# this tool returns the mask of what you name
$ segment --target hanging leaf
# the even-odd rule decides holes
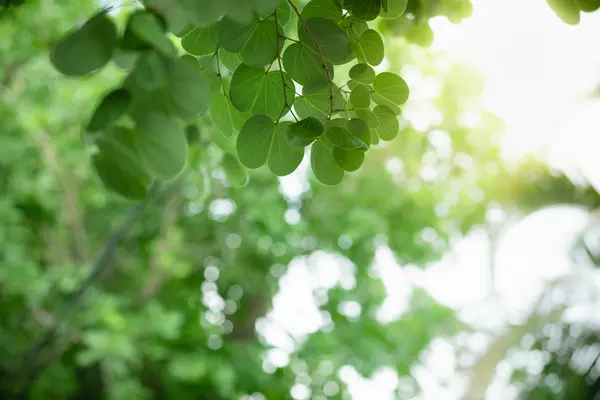
[[[357,55],[359,60],[364,60],[370,64],[376,66],[382,62],[384,57],[384,46],[383,41],[379,33],[371,29],[369,29],[363,32],[355,46]]]
[[[220,133],[228,137],[239,131],[249,116],[248,114],[240,112],[232,105],[230,100],[226,96],[221,93],[213,94],[209,108],[209,115],[211,120]]]
[[[346,171],[355,171],[359,169],[364,162],[365,154],[362,150],[347,150],[335,147],[333,150],[333,155],[336,162],[340,167]]]
[[[327,61],[324,63],[317,52],[303,43],[294,43],[287,48],[283,56],[283,65],[286,71],[290,76],[294,80],[302,85],[314,86],[319,84],[328,82],[328,76],[327,71],[329,71],[329,76],[333,79],[333,66]],[[323,66],[325,63],[325,69]]]
[[[209,27],[202,27],[193,29],[183,37],[181,44],[184,50],[196,56],[211,54],[216,52],[219,44],[218,39],[218,25],[213,25]]]
[[[330,89],[328,85],[323,85],[316,87],[303,87],[303,95],[297,98],[294,105],[294,108],[298,116],[303,119],[305,118],[312,117],[323,121],[328,119],[331,113]],[[337,86],[333,85],[333,103],[334,110],[343,109],[344,105],[344,100],[340,90]]]
[[[312,18],[300,23],[299,28],[299,38],[303,43],[322,55],[333,64],[340,64],[346,62],[351,50],[350,45],[350,41],[346,33],[337,25],[329,19],[321,18]]]
[[[169,60],[168,67],[168,96],[173,112],[185,120],[191,119],[199,115],[207,109],[210,98],[210,89],[205,77],[202,74],[198,65],[197,61],[181,58]]]
[[[373,84],[374,92],[372,96],[374,102],[380,105],[386,105],[393,111],[398,114],[400,111],[398,106],[403,104],[407,101],[409,94],[409,88],[405,81],[397,75],[389,72],[384,72],[376,76]]]
[[[112,57],[113,52],[118,45],[117,30],[115,25],[107,16],[105,11],[94,16],[83,25],[82,27],[71,33],[52,46],[50,53],[50,60],[54,67],[60,72],[65,75],[74,77],[86,75],[103,67]]]
[[[370,84],[374,82],[376,76],[375,72],[372,67],[364,63],[360,63],[355,65],[350,69],[349,73],[349,77],[353,80],[360,83],[365,84]]]
[[[324,130],[323,126],[320,121],[311,117],[309,117],[304,119],[290,125],[289,130],[290,134],[300,139],[305,140],[313,140],[317,138],[322,134]]]
[[[315,18],[322,18],[331,20],[337,23],[342,17],[342,10],[340,6],[336,2],[336,0],[313,0],[306,3],[301,12],[301,15],[304,20],[307,20]]]
[[[119,119],[127,110],[131,102],[131,95],[126,89],[116,89],[105,96],[98,105],[95,110],[94,113],[87,126],[86,131],[91,132],[95,132],[100,131],[111,125]]]
[[[373,112],[377,117],[379,121],[379,126],[375,130],[380,139],[386,141],[391,141],[397,136],[399,129],[399,123],[397,118],[393,111],[387,107],[382,105],[374,107]]]
[[[311,155],[310,159],[313,172],[317,179],[324,184],[329,185],[336,185],[340,183],[344,176],[344,171],[337,163],[333,155],[333,146],[327,142],[323,136],[313,144],[311,148]]]
[[[225,153],[222,160],[222,165],[224,170],[231,185],[235,187],[241,187],[245,185],[248,181],[248,176],[244,168],[236,157],[230,153]]]
[[[371,101],[369,89],[365,86],[359,85],[351,91],[350,98],[351,103],[355,109],[368,108],[370,105]]]
[[[230,96],[232,104],[240,111],[247,111],[251,110],[255,114],[264,114],[274,120],[277,120],[294,101],[295,93],[293,81],[282,71],[273,71],[266,73],[261,69],[250,67],[243,63],[234,73],[232,77],[230,89]]]
[[[129,23],[131,31],[139,40],[149,45],[167,57],[173,57],[177,55],[177,51],[172,42],[167,37],[165,34],[165,27],[154,13],[148,12],[135,12],[132,16]]]
[[[180,173],[186,163],[187,151],[187,141],[183,125],[175,119],[166,115],[157,112],[147,113],[144,120],[140,121],[138,130],[134,136],[136,149],[144,166],[153,174],[163,179],[171,179]]]

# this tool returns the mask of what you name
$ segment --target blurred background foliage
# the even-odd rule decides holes
[[[377,253],[384,248],[398,265],[425,268],[446,256],[456,242],[474,230],[490,228],[490,211],[500,210],[514,220],[551,204],[575,204],[591,211],[598,207],[600,198],[594,189],[572,183],[567,177],[532,159],[509,165],[502,160],[499,147],[502,120],[478,106],[483,84],[472,70],[426,48],[434,38],[428,19],[442,15],[456,23],[469,16],[473,5],[467,0],[411,0],[403,17],[377,22],[387,39],[389,69],[412,73],[420,83],[438,87],[434,95],[409,100],[397,140],[379,145],[361,169],[333,188],[318,184],[305,169],[280,180],[264,169],[253,171],[245,188],[233,188],[221,164],[230,144],[204,120],[190,150],[188,172],[162,189],[150,202],[115,257],[78,308],[61,312],[91,268],[91,262],[129,209],[131,204],[104,191],[89,167],[89,150],[81,144],[81,129],[99,97],[125,74],[115,64],[82,81],[63,78],[49,66],[46,51],[49,44],[96,9],[96,1],[32,1],[3,11],[0,21],[0,368],[1,398],[62,399],[302,399],[351,398],[347,376],[371,377],[383,368],[397,378],[397,399],[418,398],[422,388],[413,373],[434,341],[442,337],[473,356],[476,352],[464,345],[466,336],[480,334],[422,288],[412,287],[408,308],[397,317],[382,318],[379,311],[390,292],[377,268]],[[463,372],[471,377],[465,399],[482,399],[500,362],[523,352],[543,359],[541,371],[526,365],[512,370],[510,379],[524,399],[581,398],[600,386],[595,361],[599,327],[570,323],[560,316],[568,310],[567,301],[555,302],[554,290],[580,305],[590,273],[589,266],[600,263],[600,250],[594,247],[594,218],[573,249],[573,263],[582,266],[579,275],[551,283],[527,318],[491,336],[490,345]],[[309,277],[310,297],[293,296],[282,313],[302,328],[292,332],[278,325],[279,300],[301,272]],[[314,302],[317,322],[312,324],[296,303]],[[52,328],[58,333],[44,348],[32,347]]]

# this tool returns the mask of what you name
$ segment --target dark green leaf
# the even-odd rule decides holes
[[[314,118],[309,117],[292,124],[289,128],[290,134],[296,137],[305,141],[308,140],[313,140],[317,138],[322,134],[324,130],[323,126],[320,121]]]
[[[299,32],[300,40],[320,54],[329,61],[334,64],[345,63],[351,51],[350,41],[347,35],[341,28],[329,19],[321,18],[313,18],[305,21],[305,24],[300,23]]]
[[[336,162],[341,168],[347,171],[357,171],[364,162],[365,154],[362,150],[347,150],[335,147],[333,150],[333,155]]]
[[[97,107],[86,129],[88,132],[94,132],[102,130],[114,123],[126,112],[131,102],[131,95],[126,89],[118,89],[111,92],[103,98]]]
[[[408,0],[382,0],[382,11],[379,15],[384,18],[394,19],[400,17],[405,11],[407,7]]]
[[[341,182],[344,176],[344,170],[339,167],[333,156],[333,147],[322,138],[320,138],[311,146],[311,164],[314,175],[321,183],[328,185],[336,185]]]
[[[381,10],[381,0],[354,0],[351,10],[352,15],[362,20],[366,21],[370,21],[375,19],[379,14]]]
[[[50,51],[50,61],[57,70],[63,74],[69,76],[82,76],[95,71],[101,68],[111,59],[113,52],[117,46],[118,42],[116,25],[107,17],[105,12],[96,15],[89,20],[79,29],[69,34],[53,46]]]
[[[340,6],[336,3],[336,0],[311,0],[302,8],[301,15],[304,20],[308,20],[314,18],[323,18],[331,20],[337,23],[342,17],[342,10]]]
[[[137,152],[145,167],[153,174],[163,179],[171,179],[181,172],[186,163],[187,151],[187,141],[184,128],[180,122],[173,118],[157,112],[147,113],[144,120],[140,121],[138,131],[134,136],[135,143]]]

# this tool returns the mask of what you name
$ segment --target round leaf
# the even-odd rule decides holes
[[[278,35],[283,35],[281,28],[277,23],[276,25],[274,18],[269,18],[258,23],[241,51],[242,61],[251,66],[258,67],[262,67],[272,62],[278,55],[283,43],[279,40]]]
[[[332,147],[322,139],[315,142],[311,148],[311,155],[310,159],[313,172],[317,179],[324,184],[329,185],[336,185],[340,183],[344,176],[344,171],[337,163],[334,158]]]
[[[324,130],[323,126],[320,121],[311,117],[309,117],[304,119],[290,125],[289,130],[290,134],[300,139],[305,140],[313,140],[317,138],[322,134]]]
[[[191,54],[198,56],[212,54],[217,50],[219,42],[218,41],[218,25],[212,25],[212,26],[203,28],[203,27],[193,29],[183,37],[181,44],[184,49]]]
[[[366,21],[370,21],[375,19],[379,14],[381,10],[381,0],[354,0],[351,10],[352,15],[359,19]]]
[[[333,150],[333,155],[336,162],[341,168],[347,171],[357,171],[364,162],[365,154],[362,150],[347,150],[335,147]]]
[[[384,45],[381,36],[375,30],[369,29],[362,33],[356,45],[356,51],[359,60],[364,59],[370,64],[375,66],[380,64],[383,60],[384,54]]]
[[[380,123],[380,122],[376,115],[370,109],[366,108],[362,109],[358,109],[354,110],[354,111],[358,117],[365,121],[365,122],[369,128],[375,128],[379,127]]]
[[[57,70],[63,74],[69,76],[83,76],[101,68],[111,59],[113,52],[117,46],[118,42],[116,25],[107,17],[105,12],[96,15],[89,20],[79,29],[69,34],[53,46],[50,51],[50,61]]]
[[[215,93],[212,97],[209,107],[209,116],[215,127],[219,132],[228,137],[239,131],[247,119],[247,115],[243,114],[234,107],[226,96],[221,93]]]
[[[376,76],[375,72],[372,67],[364,63],[360,63],[355,65],[350,69],[349,73],[349,77],[353,80],[360,83],[366,84],[370,84],[374,81]]]
[[[165,27],[156,15],[151,12],[137,12],[132,15],[129,23],[131,31],[138,39],[152,47],[167,57],[177,56],[177,51],[173,44],[167,37],[165,34]]]
[[[382,0],[382,11],[379,15],[384,18],[394,19],[400,17],[405,11],[407,7],[408,0]]]
[[[326,71],[323,67],[323,63],[317,52],[311,48],[301,43],[294,43],[287,48],[283,55],[283,65],[286,71],[290,76],[294,80],[302,85],[315,85],[328,82],[328,76]],[[333,79],[333,68],[331,64],[326,61],[324,66],[329,70],[329,74]]]
[[[174,113],[180,117],[187,120],[197,116],[207,109],[210,98],[210,88],[206,79],[202,74],[197,61],[181,58],[169,60],[168,69],[168,96]]]
[[[239,134],[236,142],[236,146],[239,159],[242,164],[248,168],[254,169],[260,167],[266,163],[275,132],[275,124],[271,119],[264,115],[259,114],[251,117],[244,125]]]
[[[350,41],[346,33],[336,24],[329,19],[321,18],[313,18],[304,21],[304,24],[300,23],[299,36],[301,41],[312,48],[319,53],[325,58],[334,64],[340,64],[346,62],[351,50],[350,45]]]
[[[304,156],[304,150],[301,148],[290,143],[287,138],[287,132],[292,123],[288,121],[277,123],[275,128],[275,132],[269,153],[268,162],[268,166],[272,173],[278,176],[285,176],[290,174],[295,171],[300,164]]]
[[[377,104],[386,105],[390,104],[392,105],[402,105],[407,101],[409,94],[409,88],[405,81],[398,75],[388,72],[384,72],[376,76],[373,86],[376,96],[374,94],[373,99]]]
[[[153,174],[163,179],[170,179],[180,173],[186,163],[187,153],[187,141],[184,127],[175,119],[166,115],[157,112],[147,113],[144,120],[140,121],[138,132],[134,136],[136,149],[145,167]]]
[[[308,20],[314,18],[323,18],[331,20],[337,23],[342,17],[342,10],[340,6],[336,3],[336,0],[311,0],[302,8],[301,15],[304,20]]]
[[[369,89],[363,85],[359,85],[353,89],[350,95],[350,101],[354,108],[358,109],[363,108],[368,108],[371,102]]]
[[[595,11],[600,8],[600,0],[575,0],[575,2],[578,7],[581,11],[587,12],[591,12]]]
[[[303,119],[309,117],[313,117],[319,120],[327,120],[331,114],[330,89],[328,85],[324,85],[316,87],[308,88],[305,86],[303,89],[303,95],[295,100],[294,108],[299,117]],[[343,109],[344,105],[344,100],[340,90],[337,86],[333,85],[333,104],[334,110]]]
[[[131,95],[126,89],[118,89],[111,92],[103,98],[97,107],[86,129],[88,132],[94,132],[102,130],[113,123],[126,112],[131,102]]]
[[[373,112],[377,117],[379,121],[379,126],[375,130],[380,139],[386,141],[391,141],[397,136],[399,129],[399,124],[398,120],[396,116],[391,109],[385,106],[379,105],[374,108]]]
[[[358,118],[353,118],[348,121],[347,126],[348,132],[360,141],[360,145],[359,148],[366,151],[371,143],[371,138],[370,131],[368,127],[364,121]]]
[[[548,4],[559,18],[564,22],[571,25],[575,25],[579,24],[580,20],[580,10],[574,0],[547,0]]]
[[[241,187],[245,185],[248,181],[248,177],[246,171],[237,158],[233,155],[229,153],[225,153],[222,160],[222,165],[224,170],[231,185],[237,187]]]

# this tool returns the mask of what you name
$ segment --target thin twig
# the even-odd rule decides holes
[[[283,92],[284,98],[284,108],[281,112],[277,122],[285,115],[286,108],[291,110],[291,106],[288,103],[286,89],[287,86],[284,78],[282,65],[281,61],[281,57],[277,53],[276,55],[278,64],[281,78]],[[279,44],[279,39],[281,36],[278,30],[278,10],[276,9],[274,14],[275,24],[276,35],[277,37],[276,50],[278,50]]]
[[[316,47],[317,52],[321,60],[322,64],[327,76],[328,81],[330,106],[331,111],[329,117],[329,119],[335,110],[334,106],[333,85],[333,79],[327,67],[326,60],[323,54],[322,49],[320,45],[316,39],[309,30],[307,25],[296,5],[290,0],[286,0],[294,11],[303,26],[305,31],[311,38]]]

